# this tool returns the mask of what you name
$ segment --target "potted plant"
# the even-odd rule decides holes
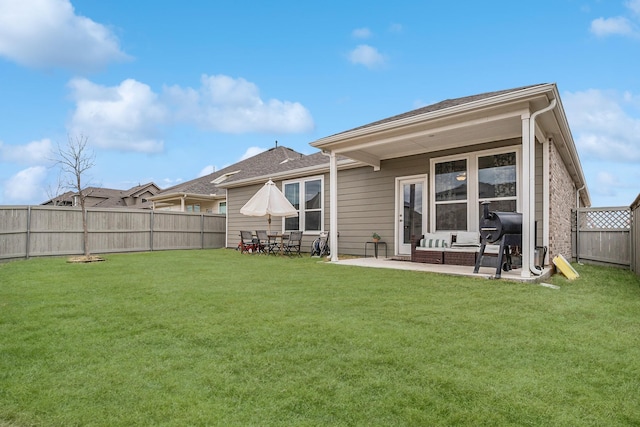
[[[377,241],[378,243],[380,239],[380,235],[377,232],[373,232],[372,237],[373,241],[377,243]]]

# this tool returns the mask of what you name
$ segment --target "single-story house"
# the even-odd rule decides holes
[[[262,173],[255,171],[242,177],[231,176],[217,187],[226,190],[227,228],[227,247],[235,247],[241,230],[265,229],[265,219],[240,215],[240,209],[267,179],[271,178],[299,210],[299,217],[275,220],[271,225],[281,231],[303,230],[306,244],[322,231],[329,231],[332,260],[337,260],[338,254],[362,255],[373,232],[380,234],[392,255],[408,255],[411,250],[411,236],[439,232],[478,232],[482,201],[491,202],[491,210],[522,212],[522,277],[540,274],[533,261],[535,246],[547,246],[549,258],[559,254],[571,258],[571,209],[590,206],[590,199],[581,165],[556,84],[539,84],[528,86],[447,100],[322,138],[310,144],[320,152],[287,162]]]
[[[164,210],[186,212],[198,212],[226,214],[226,191],[220,186],[225,182],[235,180],[243,180],[249,177],[264,176],[290,162],[295,163],[306,156],[286,147],[278,146],[276,141],[276,146],[264,152],[243,160],[207,175],[170,187],[149,198],[153,205],[153,210]]]
[[[144,209],[150,207],[149,199],[162,190],[155,183],[151,182],[150,183],[142,184],[135,186],[127,190],[122,190],[99,187],[88,187],[84,189],[85,199],[85,206],[89,207],[112,208],[140,208]],[[80,206],[79,193],[70,191],[53,198],[41,204],[43,205],[62,206]]]

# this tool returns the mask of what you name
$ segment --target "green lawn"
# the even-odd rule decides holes
[[[0,426],[165,426],[244,425],[367,426],[371,425],[604,426],[640,425],[640,280],[630,271],[575,265],[582,277],[572,283],[556,275],[551,281],[561,289],[496,280],[453,277],[415,272],[371,269],[333,265],[314,259],[242,255],[232,249],[108,255],[105,263],[69,264],[63,259],[36,259],[0,264]]]

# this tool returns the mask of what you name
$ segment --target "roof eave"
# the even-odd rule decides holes
[[[147,200],[152,201],[156,201],[173,200],[185,198],[211,201],[209,200],[224,199],[225,196],[213,194],[208,195],[195,193],[177,192],[173,193],[167,193],[160,195],[155,195],[147,198]]]
[[[218,188],[225,189],[241,187],[254,184],[265,183],[268,179],[279,180],[291,179],[321,173],[327,173],[329,170],[329,162],[327,159],[327,163],[284,171],[282,172],[267,174],[255,177],[252,177],[223,184],[218,185]],[[350,159],[343,159],[338,161],[338,169],[348,169],[350,168],[364,166],[364,164]]]

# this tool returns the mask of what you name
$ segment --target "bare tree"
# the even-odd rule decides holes
[[[49,199],[52,202],[53,206],[60,206],[64,203],[63,199],[64,193],[63,195],[64,185],[63,180],[62,173],[59,173],[54,186],[50,185],[47,187],[46,192]]]
[[[94,166],[95,156],[93,152],[87,148],[88,137],[83,135],[73,137],[69,135],[66,146],[57,145],[57,157],[56,162],[60,167],[62,172],[66,178],[64,186],[77,192],[81,208],[83,231],[84,254],[88,259],[90,256],[90,251],[88,241],[88,230],[85,204],[85,200],[88,194],[83,186],[83,180],[87,171]]]

